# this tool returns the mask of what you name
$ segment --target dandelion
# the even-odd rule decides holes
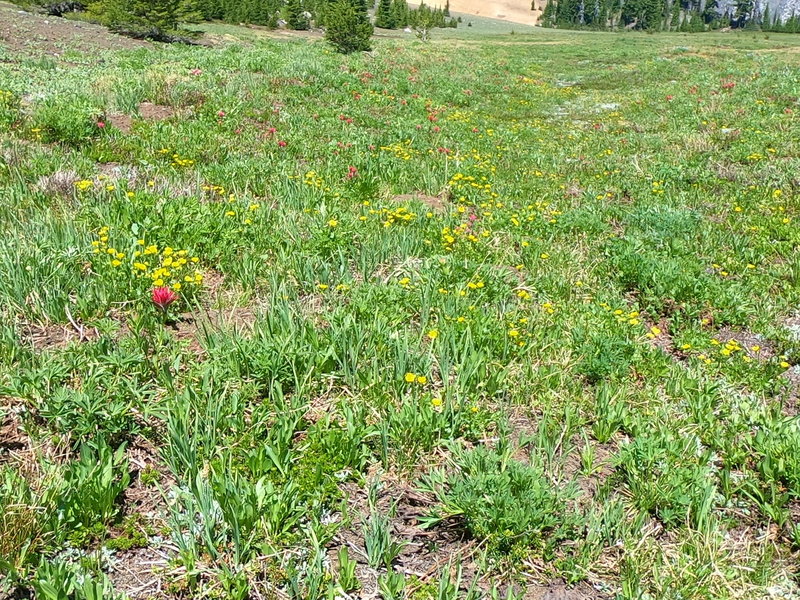
[[[427,383],[427,377],[422,375],[420,375],[416,377],[416,382],[421,385],[423,385]]]
[[[404,377],[405,382],[409,383],[413,383],[415,382],[417,378],[416,374],[411,372],[407,372]]]
[[[780,363],[780,367],[784,369],[788,369],[791,365],[787,362],[785,361],[781,361]]]
[[[427,336],[429,339],[434,340],[439,336],[439,332],[437,329],[433,329],[429,331],[428,330]]]
[[[330,219],[329,221],[328,219],[327,225],[332,228],[337,227],[339,223],[336,219]]]

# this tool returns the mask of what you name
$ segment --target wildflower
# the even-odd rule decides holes
[[[404,377],[404,380],[408,383],[413,383],[415,382],[417,377],[415,373],[409,372],[407,372]]]
[[[438,408],[442,406],[443,402],[441,398],[436,397],[431,400],[432,407]]]
[[[428,330],[427,336],[429,339],[434,340],[439,336],[439,332],[437,329],[433,329],[429,331]]]
[[[330,219],[327,223],[328,226],[332,228],[337,227],[339,223],[336,219]]]
[[[420,375],[416,377],[416,382],[419,384],[424,385],[426,382],[427,384],[427,377],[422,375]]]
[[[152,291],[152,301],[157,307],[163,311],[166,311],[167,307],[178,299],[178,295],[168,287],[159,286],[154,288]]]
[[[514,338],[519,336],[520,334],[520,332],[519,331],[515,329],[511,329],[508,333],[509,337],[510,337]]]
[[[782,361],[781,360],[780,365],[783,369],[787,369],[791,366],[790,365],[789,363],[785,361]]]

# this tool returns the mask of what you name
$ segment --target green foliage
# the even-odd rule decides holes
[[[708,523],[718,495],[717,488],[713,474],[712,451],[702,447],[697,439],[691,436],[658,430],[640,435],[632,442],[624,446],[619,457],[620,472],[636,506],[642,510],[657,516],[666,526],[675,527],[685,524],[700,528]]]
[[[345,54],[362,51],[369,51],[371,47],[370,39],[373,33],[373,27],[370,23],[364,11],[358,10],[351,0],[335,0],[331,5],[326,17],[325,39],[339,52]]]
[[[395,19],[396,15],[396,11],[393,11],[393,0],[379,0],[375,15],[375,26],[380,28],[389,29],[393,29],[398,26],[398,24]]]
[[[178,30],[180,22],[186,20],[193,14],[192,7],[188,0],[96,0],[88,3],[87,12],[114,30],[142,37],[150,37],[154,39],[166,39],[169,34]]]
[[[519,549],[544,548],[571,535],[571,530],[577,525],[576,516],[569,504],[575,495],[575,489],[554,487],[540,468],[512,459],[510,449],[500,452],[483,448],[471,450],[456,450],[455,458],[458,471],[451,473],[441,470],[431,472],[422,479],[421,488],[435,495],[439,505],[424,521],[426,527],[431,527],[445,520],[455,519],[475,538],[487,541],[490,548],[506,553]]]
[[[308,29],[309,25],[303,6],[299,0],[288,0],[285,7],[285,18],[288,29],[299,30],[303,30]]]
[[[455,31],[424,47],[406,35],[381,36],[370,55],[341,56],[321,43],[299,43],[219,21],[276,23],[284,3],[208,0],[184,6],[186,17],[218,20],[196,26],[225,45],[147,47],[88,55],[70,47],[43,59],[13,45],[3,50],[0,92],[0,575],[0,596],[76,598],[136,594],[112,570],[154,554],[164,559],[148,573],[167,597],[207,599],[282,596],[304,600],[377,594],[384,598],[517,599],[542,577],[619,598],[750,598],[756,589],[791,593],[800,530],[793,521],[800,484],[795,396],[800,352],[796,310],[800,302],[800,234],[797,227],[798,126],[792,40],[733,32],[687,37],[681,34],[612,36],[514,27],[513,44],[497,36],[512,26],[475,17],[465,40]],[[672,6],[664,14],[671,28],[715,28],[723,21],[695,6]],[[622,26],[619,5],[582,6],[584,27]],[[152,303],[152,287],[165,284],[178,294],[167,314]],[[303,1],[315,24],[327,21],[328,2]],[[408,5],[398,0],[390,4],[398,28],[409,22]],[[531,45],[545,42],[547,55],[532,61]],[[363,24],[367,1],[349,8]],[[581,4],[565,22],[580,27]]]

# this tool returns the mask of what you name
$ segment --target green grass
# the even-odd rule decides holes
[[[797,598],[800,490],[797,413],[800,292],[798,38],[757,34],[657,35],[543,31],[436,31],[429,45],[407,38],[380,39],[372,53],[342,58],[317,39],[276,39],[256,30],[210,24],[203,29],[225,44],[215,47],[168,46],[45,62],[14,57],[0,66],[0,433],[0,586],[42,598],[250,597],[515,598],[561,581],[602,598],[651,599]],[[162,311],[150,299],[157,286],[171,286],[179,298]]]

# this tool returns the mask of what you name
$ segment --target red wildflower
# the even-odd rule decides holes
[[[157,287],[152,289],[152,301],[157,307],[163,311],[166,311],[167,307],[178,299],[178,294],[168,287]]]
[[[286,147],[287,143],[287,142],[283,140],[280,140],[277,142],[279,147],[284,148],[282,147]]]

